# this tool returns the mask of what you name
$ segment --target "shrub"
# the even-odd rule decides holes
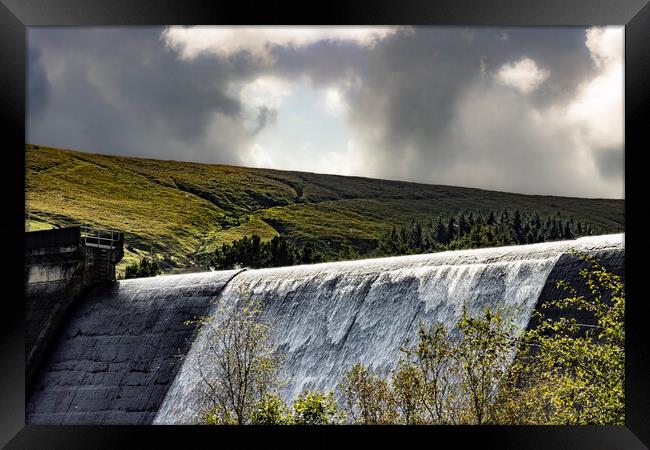
[[[143,257],[139,263],[136,262],[126,267],[124,277],[125,279],[138,278],[149,277],[156,276],[162,273],[162,272],[156,261]]]
[[[293,410],[293,423],[300,425],[323,425],[339,423],[340,419],[337,404],[331,391],[327,394],[317,391],[307,391],[300,394],[294,401]]]

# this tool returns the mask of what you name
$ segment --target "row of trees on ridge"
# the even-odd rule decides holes
[[[278,235],[266,243],[258,235],[246,236],[229,244],[224,243],[213,252],[208,264],[212,269],[223,270],[239,267],[262,268],[316,263],[331,260],[353,260],[361,256],[372,257],[392,256],[453,250],[535,243],[574,238],[593,234],[601,230],[593,230],[591,225],[571,218],[565,219],[559,214],[542,218],[538,213],[532,214],[504,209],[499,212],[491,211],[475,211],[463,212],[453,215],[440,215],[423,223],[413,219],[409,225],[402,227],[393,226],[391,230],[380,237],[374,250],[362,255],[347,241],[343,242],[336,255],[328,257],[317,251],[315,243],[307,242],[300,248],[284,237]]]
[[[446,216],[442,215],[423,224],[414,219],[407,227],[393,227],[390,232],[384,234],[379,241],[376,255],[381,256],[433,252],[438,251],[527,244],[570,239],[594,234],[600,230],[594,230],[591,225],[571,218],[565,219],[558,213],[554,216],[541,217],[539,213],[529,214],[505,209],[499,212],[491,211],[473,211]]]

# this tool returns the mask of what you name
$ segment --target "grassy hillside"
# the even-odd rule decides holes
[[[318,251],[334,255],[346,239],[362,253],[374,247],[376,239],[394,225],[405,225],[413,218],[425,220],[440,213],[460,210],[509,208],[549,215],[558,213],[587,222],[602,232],[621,232],[624,227],[624,206],[622,200],[588,199],[523,195],[466,188],[319,174],[101,155],[26,144],[26,186],[31,230],[82,223],[123,230],[126,234],[126,256],[118,270],[141,255],[153,251],[161,260],[165,270],[192,269],[199,254],[210,251],[217,245],[255,233],[267,240],[280,233],[298,244],[314,240]]]

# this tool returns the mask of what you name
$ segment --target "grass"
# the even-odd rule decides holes
[[[54,228],[52,224],[34,219],[30,219],[26,220],[26,231],[35,231],[48,230]]]
[[[394,225],[404,225],[412,219],[427,220],[436,214],[460,210],[509,208],[549,215],[558,213],[589,223],[603,233],[624,231],[624,200],[590,199],[524,195],[467,188],[307,173],[93,154],[26,144],[26,172],[27,196],[32,230],[80,223],[123,230],[125,234],[125,256],[117,271],[146,254],[155,253],[165,271],[196,270],[199,259],[222,243],[256,233],[266,240],[280,233],[299,245],[312,240],[319,250],[331,255],[347,240],[362,253],[372,248],[376,239]]]

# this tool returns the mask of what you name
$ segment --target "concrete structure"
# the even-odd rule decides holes
[[[97,230],[85,227],[71,227],[60,229],[31,232],[25,234],[25,305],[26,379],[29,384],[52,337],[67,312],[76,299],[91,286],[103,282],[115,281],[115,265],[123,256],[123,234],[112,230]]]
[[[190,319],[219,313],[215,307],[221,300],[230,304],[241,286],[265,301],[264,319],[278,329],[276,345],[288,354],[282,375],[294,383],[304,374],[313,381],[319,378],[332,385],[339,379],[337,371],[347,369],[352,361],[381,364],[382,360],[395,361],[400,348],[384,338],[395,332],[411,337],[419,320],[448,320],[455,311],[451,303],[434,302],[448,297],[450,302],[470,299],[476,308],[501,302],[506,298],[523,298],[530,309],[523,311],[525,319],[535,306],[562,295],[555,284],[564,279],[582,293],[586,289],[579,273],[587,265],[568,250],[576,247],[598,258],[614,273],[624,276],[624,250],[622,238],[605,236],[573,241],[423,255],[267,269],[212,272],[136,279],[96,285],[77,301],[53,339],[41,368],[28,391],[26,417],[27,424],[120,424],[193,423],[192,415],[199,410],[193,394],[199,391],[188,354],[201,354],[200,330],[185,323]]]
[[[239,271],[226,271],[135,279],[96,285],[77,302],[53,342],[29,393],[28,413],[29,424],[151,424],[182,364],[196,333],[196,327],[185,322],[208,314],[224,288]]]

